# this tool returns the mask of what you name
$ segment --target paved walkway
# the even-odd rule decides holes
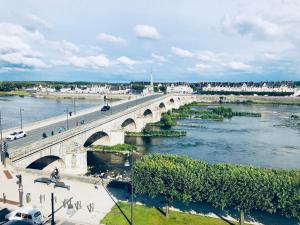
[[[82,224],[86,225],[93,224],[99,224],[100,220],[110,211],[114,204],[112,199],[101,185],[96,185],[74,181],[64,180],[65,184],[70,185],[70,190],[62,188],[54,188],[53,184],[48,185],[40,183],[33,183],[37,176],[24,173],[22,175],[24,195],[24,205],[36,207],[41,210],[41,211],[45,217],[51,214],[51,193],[54,193],[55,197],[55,210],[59,209],[55,215],[58,219],[59,224],[63,224],[65,225],[70,224],[78,225]],[[13,177],[12,179],[8,179],[4,172],[4,168],[0,165],[0,197],[2,197],[4,192],[7,200],[19,202],[18,196],[18,186],[16,183],[17,180],[14,173],[10,170],[9,170]],[[14,209],[18,207],[17,205],[0,202],[0,208],[5,208]],[[72,208],[68,207],[67,204],[63,208],[63,201],[71,199],[71,204]],[[31,202],[26,202],[26,194],[30,194],[31,198]],[[75,204],[77,203],[81,203],[81,207],[77,210]],[[90,213],[87,207],[92,207],[93,209]]]

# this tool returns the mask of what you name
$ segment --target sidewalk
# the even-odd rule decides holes
[[[70,224],[79,225],[83,224],[87,225],[91,224],[99,224],[101,219],[110,211],[114,204],[114,202],[105,190],[101,185],[94,186],[96,185],[74,181],[62,180],[68,185],[70,185],[70,190],[62,188],[54,188],[54,184],[47,185],[40,183],[34,183],[34,181],[38,176],[25,173],[22,173],[22,178],[24,194],[24,206],[31,206],[36,207],[41,210],[42,214],[48,217],[51,213],[51,193],[54,193],[55,197],[55,210],[60,209],[54,214],[60,224]],[[18,186],[16,183],[17,180],[13,171],[9,170],[13,177],[12,179],[8,179],[4,172],[4,168],[0,166],[0,198],[5,193],[7,200],[19,202]],[[0,203],[0,208],[16,209],[18,206],[1,202]],[[71,205],[74,207],[68,209],[67,205],[63,208],[63,201],[71,198]],[[26,203],[26,193],[30,193],[31,200],[30,203]],[[75,206],[77,202],[81,202],[81,207],[77,210]],[[93,205],[94,210],[90,213],[87,207]]]

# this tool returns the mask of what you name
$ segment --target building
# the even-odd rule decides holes
[[[169,93],[175,93],[188,94],[193,93],[193,89],[188,85],[187,84],[185,85],[176,85],[172,84],[168,86],[167,85],[167,89],[166,92]]]

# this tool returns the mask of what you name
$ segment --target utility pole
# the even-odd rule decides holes
[[[74,111],[74,115],[76,115],[76,101],[75,97],[73,103]]]
[[[54,193],[51,193],[51,225],[55,225],[55,221],[54,214],[55,213],[54,210]]]
[[[3,139],[2,128],[2,119],[1,110],[0,113],[0,129],[1,139],[1,143]]]
[[[134,177],[133,170],[133,150],[131,153],[131,225],[134,225],[133,216],[133,202],[134,198],[133,183],[133,175]]]
[[[21,131],[23,128],[23,124],[22,111],[24,111],[24,109],[20,108],[20,119],[21,127]]]
[[[22,179],[22,175],[20,174],[15,176],[17,177],[18,180],[17,183],[18,184],[19,198],[19,206],[22,207],[23,205],[23,190]]]
[[[66,120],[67,124],[67,131],[69,128],[69,110],[68,107],[65,111],[67,115],[67,122]]]

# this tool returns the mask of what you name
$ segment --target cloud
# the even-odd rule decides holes
[[[66,57],[66,60],[72,65],[76,67],[83,68],[88,68],[97,69],[105,67],[108,67],[110,64],[110,60],[106,57],[103,55],[85,56],[78,56],[68,53]]]
[[[54,26],[48,22],[40,17],[36,15],[32,14],[28,14],[24,17],[28,20],[34,23],[35,24],[45,28],[50,29]]]
[[[123,64],[131,67],[135,65],[139,64],[142,62],[135,60],[131,59],[125,56],[122,56],[118,58],[117,61],[121,64]]]
[[[97,39],[102,41],[114,44],[121,44],[125,45],[127,43],[126,40],[120,37],[105,33],[99,33],[101,34],[97,35]]]
[[[231,62],[226,63],[222,64],[224,65],[224,67],[230,68],[228,69],[243,71],[248,71],[252,69],[252,66],[251,66],[247,64],[242,62],[233,61]]]
[[[275,23],[263,18],[259,16],[237,16],[233,18],[225,17],[222,22],[223,31],[226,33],[234,34],[234,33],[242,35],[248,35],[254,38],[259,39],[280,39],[285,36],[285,31],[283,27]]]
[[[134,27],[134,31],[137,38],[146,39],[151,39],[156,40],[160,39],[160,35],[156,28],[151,26],[145,25],[137,25]]]
[[[174,54],[180,57],[186,57],[190,58],[194,57],[194,54],[191,52],[187,50],[176,47],[172,47],[171,50]]]
[[[38,51],[34,50],[31,45],[33,43],[42,43],[45,39],[43,35],[39,32],[35,30],[31,31],[27,30],[22,26],[10,23],[0,23],[0,68],[6,67],[19,69],[20,68],[30,68],[34,69],[43,68],[47,67],[46,63],[42,60],[43,54]]]
[[[161,63],[163,63],[167,62],[167,59],[163,56],[152,53],[152,55],[151,53],[152,58]]]

